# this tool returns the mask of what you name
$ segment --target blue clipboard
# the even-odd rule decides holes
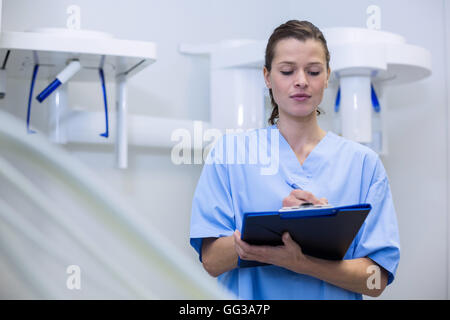
[[[268,212],[256,212],[244,213],[241,239],[250,244],[259,245],[282,245],[281,235],[285,232],[289,232],[291,236],[301,247],[304,254],[328,260],[342,260],[356,235],[360,229],[371,209],[371,204],[359,204],[348,206],[335,207],[329,206],[322,206],[298,207]],[[238,259],[238,266],[242,268],[268,265],[255,261]]]

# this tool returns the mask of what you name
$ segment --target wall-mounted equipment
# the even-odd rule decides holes
[[[195,45],[183,44],[178,48],[181,53],[194,55],[210,55],[210,77],[211,81],[210,92],[210,126],[220,130],[229,129],[246,129],[263,127],[265,123],[264,98],[265,89],[261,59],[264,53],[264,42],[252,40],[228,40],[213,44]]]
[[[78,133],[69,132],[69,128],[73,128],[71,122],[81,114],[68,111],[67,85],[66,81],[71,81],[96,82],[100,79],[102,83],[105,114],[106,130],[96,138],[91,138],[90,143],[109,136],[109,132],[105,81],[116,81],[116,98],[115,129],[116,163],[119,168],[127,168],[128,139],[126,91],[127,79],[156,61],[156,45],[151,42],[134,41],[118,39],[109,34],[96,31],[50,28],[40,28],[24,32],[14,32],[2,31],[0,41],[0,61],[5,65],[0,72],[0,78],[6,71],[6,76],[21,79],[31,79],[29,103],[27,115],[27,129],[31,132],[30,124],[31,116],[31,105],[34,99],[33,92],[34,81],[39,80],[49,81],[50,85],[38,95],[37,100],[49,103],[49,136],[52,141],[59,143],[65,143],[72,140],[72,136]],[[79,127],[75,130],[92,133],[89,126],[91,122],[85,121],[83,128]],[[87,119],[96,118],[95,128],[99,127],[99,121],[94,113],[84,112]]]
[[[330,65],[331,71],[329,84],[337,91],[335,110],[340,116],[340,134],[347,138],[370,146],[380,153],[386,153],[386,134],[382,134],[383,128],[383,108],[380,104],[383,86],[390,84],[402,84],[421,80],[431,74],[431,57],[429,51],[423,48],[407,44],[403,37],[388,32],[358,28],[331,28],[323,30],[331,57]],[[179,51],[186,54],[209,54],[211,59],[211,84],[210,88],[211,102],[211,127],[216,128],[254,128],[264,126],[265,120],[263,94],[264,90],[263,73],[265,41],[245,40],[235,40],[211,44],[201,44],[197,45],[185,44],[180,45]],[[372,113],[376,113],[377,123],[373,136],[372,121]]]
[[[385,129],[383,106],[379,102],[385,86],[391,84],[402,84],[414,82],[428,77],[431,73],[431,56],[428,50],[420,47],[408,44],[402,36],[389,32],[359,28],[351,28],[342,27],[325,29],[323,33],[326,38],[331,57],[330,67],[332,71],[329,83],[337,89],[335,112],[339,113],[341,133],[343,137],[368,145],[381,154],[387,154],[387,146],[386,141],[387,133]],[[375,116],[380,121],[373,127]]]

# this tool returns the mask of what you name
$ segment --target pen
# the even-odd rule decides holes
[[[295,189],[299,189],[302,190],[301,186],[300,188],[296,183],[289,183],[288,181],[288,183],[291,187]]]
[[[307,207],[314,206],[313,203],[309,202],[305,202],[303,203],[298,207]],[[304,190],[300,187],[295,183],[291,183],[287,182],[292,188],[302,190]],[[327,204],[328,206],[328,203]]]

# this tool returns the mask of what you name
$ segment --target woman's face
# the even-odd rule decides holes
[[[321,42],[313,39],[309,39],[302,41],[292,38],[279,40],[276,44],[270,72],[264,67],[264,76],[267,87],[271,89],[275,102],[278,104],[280,117],[286,117],[303,118],[311,115],[315,116],[315,110],[322,100],[324,90],[327,86],[330,72],[327,68],[325,53]]]

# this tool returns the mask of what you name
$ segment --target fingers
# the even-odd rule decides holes
[[[234,236],[235,246],[236,251],[240,258],[246,260],[254,260],[264,262],[266,262],[267,257],[269,248],[266,246],[261,246],[251,245],[242,240],[240,232],[236,230],[233,235]]]
[[[285,245],[290,243],[291,239],[292,240],[289,233],[287,232],[285,232],[282,236],[282,240]]]
[[[248,256],[248,250],[249,252],[248,244],[245,242],[241,240],[241,235],[239,231],[237,230],[236,229],[233,235],[234,237],[235,248],[237,253],[241,259],[245,259],[244,257]]]
[[[282,207],[289,207],[299,205],[307,201],[303,201],[298,199],[294,196],[292,194],[287,197],[283,199],[282,203]]]
[[[294,265],[293,260],[297,261],[299,259],[303,256],[300,245],[293,240],[288,232],[283,233],[282,238],[283,245],[275,246],[251,245],[240,239],[240,232],[236,230],[234,234],[235,245],[236,251],[240,258],[244,260],[258,261],[263,263],[272,264],[287,268],[290,266]]]
[[[282,236],[282,240],[284,245],[287,246],[298,246],[298,245],[292,238],[289,233],[290,232],[284,232]]]
[[[289,252],[300,252],[302,255],[302,250],[300,245],[290,236],[289,232],[284,232],[282,236],[282,240],[284,245],[284,247],[286,247]]]
[[[320,200],[311,193],[311,192],[303,190],[297,189],[296,189],[291,192],[291,194],[296,198],[302,201],[302,203],[309,202],[315,204],[322,204],[321,200]]]
[[[288,197],[284,198],[282,204],[283,207],[287,207],[300,205],[304,203],[312,203],[315,205],[323,205],[328,204],[328,200],[325,198],[321,198],[319,199],[312,194],[311,192],[303,190],[298,189],[294,189]]]

